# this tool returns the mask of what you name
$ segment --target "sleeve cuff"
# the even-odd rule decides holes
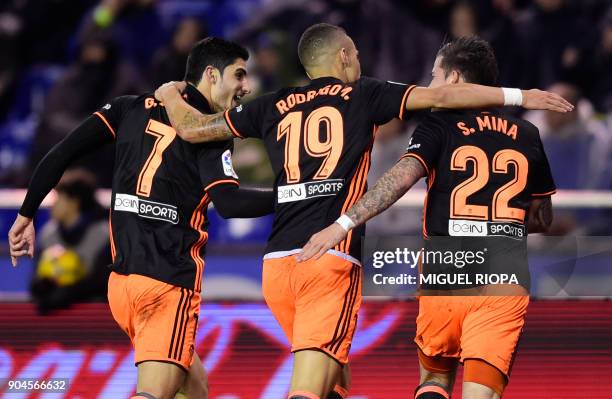
[[[400,160],[408,157],[412,157],[416,159],[421,163],[425,170],[428,176],[430,174],[430,170],[427,164],[423,159],[423,158],[416,154],[412,153],[407,153],[401,157]]]
[[[207,191],[213,187],[220,184],[235,184],[239,186],[240,184],[238,180],[230,179],[221,179],[223,180],[218,180],[211,183],[204,188],[205,191]]]
[[[224,116],[225,120],[233,135],[239,138],[244,139],[245,137],[238,132],[232,123],[230,118],[229,115],[229,110],[228,110],[224,112]]]
[[[554,189],[554,190],[543,193],[532,193],[531,195],[534,197],[547,197],[552,195],[556,193],[556,189]]]
[[[414,88],[416,88],[416,85],[410,85],[406,90],[402,99],[398,117],[399,117],[400,120],[404,120],[404,116],[406,109],[406,105],[409,95]]]

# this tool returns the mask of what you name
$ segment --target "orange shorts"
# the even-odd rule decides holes
[[[108,296],[111,312],[118,325],[125,331],[130,338],[135,349],[135,365],[147,361],[157,361],[174,363],[188,371],[193,359],[195,337],[201,300],[200,294],[192,290],[171,285],[145,276],[135,274],[123,275],[112,272],[109,278],[108,287]]]
[[[529,301],[529,296],[420,296],[419,301],[419,311],[415,343],[426,356],[433,357],[455,358],[462,362],[467,359],[477,359],[482,360],[498,369],[508,379],[518,343],[524,324],[526,311]],[[428,370],[432,372],[442,372],[442,370]]]
[[[297,263],[294,256],[264,260],[263,269],[263,294],[267,304],[289,340],[292,352],[308,349],[315,349],[323,351],[344,365],[348,362],[348,355],[357,323],[358,311],[361,305],[361,267],[335,255],[325,254],[318,260],[311,260],[301,263]]]

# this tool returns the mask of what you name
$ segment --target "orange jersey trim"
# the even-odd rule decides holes
[[[539,197],[543,197],[550,196],[556,193],[556,190],[554,190],[544,193],[536,193],[530,194],[533,196]]]
[[[116,249],[114,241],[113,233],[112,228],[112,223],[111,219],[112,215],[112,210],[109,210],[108,224],[109,226],[109,235],[111,250],[111,254],[113,263],[114,263],[116,256]]]
[[[349,187],[349,191],[346,199],[341,211],[341,214],[344,214],[349,207],[356,183],[359,178],[360,173],[364,163],[366,154],[364,153],[361,158],[357,168],[357,171],[351,180]],[[346,239],[338,244],[334,249],[344,252],[344,246]]]
[[[399,120],[403,120],[405,109],[406,111],[406,105],[408,97],[411,91],[415,88],[416,88],[416,85],[410,85],[406,90],[401,102],[399,113]]]
[[[191,218],[190,226],[199,233],[199,238],[192,246],[190,250],[190,254],[196,265],[196,277],[194,287],[195,292],[201,292],[202,275],[204,267],[204,261],[200,255],[200,249],[207,243],[208,235],[202,228],[206,219],[203,210],[208,206],[209,200],[208,194],[205,194],[202,198],[199,204],[194,211]]]
[[[400,160],[408,157],[412,157],[416,159],[422,164],[426,171],[427,175],[431,174],[430,173],[429,169],[426,163],[419,155],[412,153],[408,153],[401,157]]]
[[[203,189],[206,191],[207,191],[211,188],[217,185],[221,184],[225,184],[229,183],[238,185],[239,187],[240,183],[236,180],[230,179],[225,179],[221,180],[218,180],[210,184]]]
[[[342,213],[344,213],[358,201],[364,195],[370,163],[370,147],[364,154],[362,163],[357,175],[357,178],[354,182],[354,190],[351,196],[347,198],[347,202],[344,204]],[[340,245],[340,250],[345,253],[349,253],[350,245],[352,240],[353,230],[349,230],[347,237]]]
[[[224,113],[224,118],[233,135],[234,135],[237,137],[244,139],[245,137],[239,133],[232,123],[229,116],[229,110],[226,110]]]
[[[105,117],[99,112],[95,112],[94,115],[97,115],[104,123],[108,128],[114,139],[116,139],[116,134],[114,130],[109,123]]]
[[[429,238],[427,231],[426,223],[427,217],[427,209],[429,193],[433,184],[435,180],[436,173],[434,168],[429,176],[429,182],[426,195],[424,200],[423,215],[423,220],[422,229],[423,235],[425,238]]]

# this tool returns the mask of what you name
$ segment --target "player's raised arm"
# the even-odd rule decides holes
[[[334,247],[345,238],[349,230],[362,224],[379,214],[388,208],[406,193],[418,180],[426,175],[426,168],[415,157],[404,157],[394,166],[385,173],[367,193],[334,223],[318,233],[313,235],[297,257],[298,261],[306,261],[313,257],[317,260],[330,249]]]
[[[186,87],[186,82],[169,82],[159,87],[155,92],[155,97],[164,104],[167,113],[171,123],[179,136],[184,140],[192,143],[196,143],[225,140],[233,138],[232,133],[227,124],[222,113],[210,114],[204,114],[188,104],[183,98],[181,93]]]
[[[511,89],[485,86],[468,83],[459,83],[455,84],[449,84],[437,87],[417,87],[412,90],[406,102],[406,110],[416,110],[434,108],[447,108],[451,109],[496,107],[501,106],[521,106],[528,109],[536,109],[547,110],[564,113],[572,111],[574,106],[557,94],[536,89],[528,90]]]

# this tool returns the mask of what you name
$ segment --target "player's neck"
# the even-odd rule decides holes
[[[208,105],[213,112],[220,112],[224,110],[220,109],[217,109],[212,101],[211,91],[211,87],[210,86],[206,84],[201,83],[196,87],[194,86],[202,95],[206,100],[208,104]]]
[[[320,78],[332,77],[347,83],[346,74],[334,70],[328,69],[315,69],[308,72],[308,75],[311,80],[314,80]]]

